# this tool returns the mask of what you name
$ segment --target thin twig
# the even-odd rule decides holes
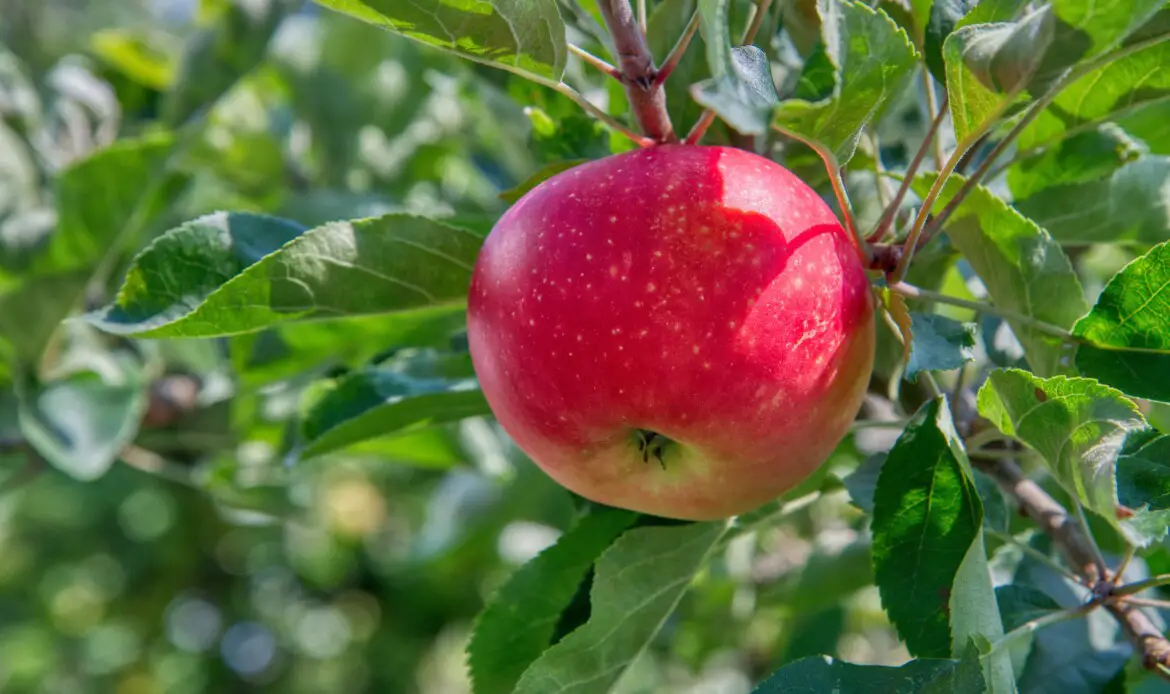
[[[905,173],[901,184],[892,203],[886,206],[885,210],[874,231],[867,237],[867,241],[872,242],[880,240],[887,232],[904,198],[912,184],[914,178],[932,143],[937,140],[936,133],[945,116],[946,98],[944,98],[944,108],[932,120],[921,144]]]
[[[638,133],[600,108],[590,102],[581,94],[564,82],[555,82],[550,80],[543,83],[576,103],[589,113],[600,120],[612,129],[625,135],[640,146],[645,147],[654,145],[655,141]]]
[[[1170,601],[1166,600],[1135,597],[1130,597],[1125,600],[1125,602],[1130,604],[1161,609],[1170,609]]]
[[[1078,522],[1090,549],[1099,575],[1104,581],[1108,576],[1107,565],[1092,533],[1083,505],[1077,497],[1073,496],[1072,500]]]
[[[867,126],[866,131],[874,157],[874,167],[875,191],[880,205],[883,210],[887,209],[891,200],[890,192],[888,188],[887,173],[881,160],[880,145],[879,138],[874,128]],[[867,241],[873,240],[867,237]]]
[[[695,145],[699,143],[714,120],[716,115],[714,111],[708,109],[704,111],[686,136],[685,141],[686,145]]]
[[[659,85],[663,84],[677,66],[686,52],[693,37],[698,29],[700,16],[696,9],[683,34],[679,38],[662,64],[655,77],[655,83]]]
[[[753,5],[754,12],[741,40],[740,45],[749,45],[753,43],[761,27],[765,17],[772,4],[773,0],[757,0]]]
[[[1058,563],[1047,555],[1008,533],[992,529],[985,528],[985,532],[995,538],[1010,544],[1037,561],[1075,583],[1083,584],[1084,579]]]
[[[1112,573],[1111,579],[1114,584],[1120,584],[1129,565],[1135,554],[1135,547],[1132,545],[1127,545],[1124,554]]]
[[[902,282],[889,284],[890,290],[908,297],[952,305],[999,317],[1066,340],[1072,340],[1073,337],[1069,331],[1059,327],[1036,319],[1014,311],[990,304],[966,300],[913,286]]]
[[[608,62],[577,46],[574,43],[567,44],[569,51],[576,55],[585,62],[602,72],[620,81],[622,80],[622,74],[620,70]]]
[[[977,185],[984,180],[995,161],[1007,148],[1059,95],[1066,87],[1092,71],[1117,60],[1170,39],[1170,34],[1163,34],[1143,41],[1139,41],[1085,63],[1069,71],[1043,95],[1032,103],[1011,129],[992,149],[940,213],[931,223],[927,234],[927,238],[945,225],[948,219]]]
[[[973,461],[974,465],[992,477],[1000,487],[1019,503],[1020,509],[1051,537],[1068,562],[1087,585],[1096,585],[1103,577],[1098,574],[1092,546],[1083,535],[1077,522],[1070,517],[1068,511],[1037,484],[1025,476],[1020,468],[1013,461]],[[1166,677],[1170,670],[1170,644],[1160,630],[1139,607],[1122,600],[1106,600],[1103,606],[1118,622],[1128,639],[1141,654],[1144,667]]]
[[[925,141],[931,144],[936,169],[941,169],[944,159],[941,141],[933,136],[938,125],[945,116],[949,105],[949,94],[945,94],[942,103],[938,104],[933,78],[928,68],[924,64],[921,71],[928,118],[932,124]]]
[[[614,41],[631,109],[645,135],[653,141],[661,143],[678,142],[666,108],[665,90],[655,82],[657,71],[646,40],[645,32],[639,25],[629,0],[600,0],[598,6]]]

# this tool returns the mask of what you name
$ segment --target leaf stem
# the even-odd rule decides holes
[[[1170,601],[1166,600],[1134,597],[1130,597],[1125,601],[1130,604],[1161,609],[1170,609]]]
[[[1058,326],[1047,323],[1014,311],[986,303],[970,301],[963,299],[916,287],[903,282],[889,284],[891,290],[907,297],[947,304],[969,309],[982,313],[999,317],[1066,340],[1073,340],[1074,338],[1069,331]]]
[[[885,210],[874,231],[867,237],[867,241],[874,242],[885,236],[904,198],[907,193],[920,166],[930,148],[932,143],[938,141],[936,134],[946,114],[947,97],[944,97],[943,104],[944,108],[931,120],[930,125],[918,150],[907,168],[900,186],[892,203],[886,206]],[[936,152],[937,157],[942,152]]]
[[[567,44],[569,51],[593,67],[615,79],[622,81],[622,74],[620,70],[608,62],[577,46],[574,43]]]
[[[659,69],[654,79],[656,84],[660,85],[664,83],[680,62],[698,28],[700,17],[699,12],[696,10],[686,28],[671,50]]]
[[[1119,586],[1113,590],[1111,594],[1117,596],[1126,596],[1135,595],[1146,590],[1166,585],[1170,585],[1170,574],[1163,574]]]
[[[1083,505],[1078,497],[1074,495],[1072,499],[1078,522],[1092,552],[1092,557],[1097,569],[1099,579],[1104,580],[1108,575],[1107,565],[1096,541],[1092,533]]]
[[[580,93],[564,82],[557,82],[550,80],[541,80],[540,83],[551,88],[565,96],[579,105],[586,111],[616,131],[625,135],[640,146],[647,147],[655,144],[654,140],[641,135],[610,115],[604,110],[591,103]]]
[[[666,96],[661,84],[654,82],[657,71],[647,43],[644,29],[639,25],[629,0],[600,0],[597,4],[613,39],[631,109],[646,136],[657,143],[678,142],[666,106]]]
[[[714,120],[716,115],[714,111],[708,109],[703,111],[701,115],[686,136],[685,141],[686,145],[695,145],[699,143]]]
[[[637,12],[638,24],[644,35],[648,29],[648,23],[647,0],[637,0]]]
[[[1101,606],[1100,601],[1092,600],[1081,605],[1049,613],[1024,623],[1006,634],[992,644],[990,653],[994,653],[1020,638],[1048,626],[1080,617],[1085,615]]]

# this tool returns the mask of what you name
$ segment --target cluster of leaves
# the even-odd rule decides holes
[[[0,445],[11,480],[47,465],[78,480],[106,483],[116,462],[197,487],[224,511],[292,523],[310,507],[297,481],[323,495],[325,470],[401,468],[410,485],[439,486],[426,472],[472,462],[477,475],[446,472],[427,512],[399,510],[409,550],[387,558],[375,578],[457,606],[446,613],[431,604],[426,625],[397,634],[407,643],[479,608],[450,597],[502,569],[483,542],[520,518],[566,531],[493,591],[467,646],[475,692],[605,692],[617,687],[676,686],[645,654],[672,652],[694,665],[731,642],[760,661],[744,668],[757,691],[873,692],[1152,691],[1119,627],[1104,611],[1081,609],[1089,594],[974,462],[1020,457],[1073,512],[1082,508],[1104,554],[1133,558],[1126,579],[1170,568],[1170,411],[1170,172],[1170,7],[1162,0],[1014,2],[665,0],[645,3],[648,46],[661,60],[695,19],[701,28],[665,83],[668,112],[679,133],[718,115],[707,140],[754,147],[823,185],[858,236],[907,247],[901,266],[874,287],[894,330],[882,336],[867,418],[815,478],[758,513],[721,523],[673,523],[575,503],[524,463],[491,425],[465,349],[463,303],[479,244],[507,201],[568,166],[634,146],[621,132],[635,128],[619,83],[571,58],[569,46],[601,54],[613,46],[594,0],[418,0],[408,3],[320,0],[329,11],[276,0],[266,3],[212,2],[179,53],[153,35],[111,30],[94,36],[89,72],[63,62],[49,70],[0,54],[0,134],[7,194],[0,199]],[[911,661],[898,667],[840,661],[847,612],[839,603],[872,584]],[[829,508],[847,546],[814,544],[795,570],[769,571],[791,526],[820,527]],[[185,380],[196,387],[186,400],[161,386]],[[733,46],[752,26],[757,47]]]

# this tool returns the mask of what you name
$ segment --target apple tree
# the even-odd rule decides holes
[[[458,651],[475,694],[682,691],[724,651],[740,659],[723,692],[1169,692],[1170,553],[1170,7],[1164,0],[981,0],[349,0],[202,2],[205,18],[175,48],[126,29],[94,33],[87,66],[50,60],[45,47],[10,31],[0,61],[0,236],[0,448],[11,493],[48,474],[95,486],[126,469],[199,491],[231,522],[301,527],[330,470],[357,468],[398,480],[376,497],[335,497],[388,506],[409,551],[385,559],[438,623],[477,615]],[[556,531],[518,567],[501,564],[491,543],[525,521]],[[405,645],[437,639],[430,627],[401,637]],[[389,674],[378,691],[415,691]],[[403,645],[407,670],[423,656]]]

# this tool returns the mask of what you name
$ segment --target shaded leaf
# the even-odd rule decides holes
[[[1079,280],[1063,250],[1047,233],[987,189],[979,185],[969,194],[947,222],[945,229],[954,246],[960,250],[984,283],[995,305],[1061,328],[1070,328],[1088,309]],[[1070,369],[1071,347],[1061,339],[1019,321],[1008,321],[1024,349],[1031,368],[1040,375],[1049,375]],[[962,177],[952,175],[936,203],[935,212],[940,211],[963,183]],[[914,189],[923,195],[931,182],[927,177],[919,177],[914,184]]]
[[[907,380],[916,381],[919,371],[950,370],[959,368],[966,363],[974,360],[975,332],[975,324],[959,322],[941,315],[911,312],[913,336],[911,351],[904,374]]]
[[[903,92],[917,62],[917,54],[906,33],[884,13],[852,0],[822,0],[818,5],[822,18],[823,53],[834,68],[834,86],[831,94],[815,101],[799,98],[783,100],[776,111],[775,125],[803,140],[818,143],[832,153],[841,165],[847,163],[854,154],[862,128],[880,115],[891,99]]]
[[[853,504],[867,513],[872,513],[874,508],[874,496],[878,480],[883,466],[887,457],[885,453],[879,453],[866,458],[843,482],[849,494]]]
[[[515,690],[516,694],[604,693],[609,690],[660,629],[727,529],[726,522],[636,528],[626,533],[597,560],[590,598],[592,609],[588,621],[542,654],[522,676]]]
[[[767,130],[773,109],[779,100],[772,77],[769,61],[762,50],[754,46],[732,47],[728,15],[730,0],[699,0],[698,5],[707,52],[707,62],[712,77],[692,87],[692,95],[697,102],[713,110],[732,127],[745,134],[760,135]]]
[[[135,437],[147,401],[145,385],[132,375],[122,383],[106,383],[89,375],[79,375],[48,384],[21,399],[19,417],[22,435],[53,466],[75,478],[89,481],[102,476],[118,458],[122,450]]]
[[[1131,240],[1158,243],[1170,237],[1170,156],[1144,156],[1112,171],[1100,171],[1095,180],[1049,188],[1014,204],[1020,211],[1047,229],[1055,239],[1067,244],[1104,243]],[[1100,166],[1108,166],[1108,159],[1104,156],[1098,159]]]
[[[963,660],[927,659],[912,660],[899,667],[851,664],[825,656],[808,657],[784,666],[755,688],[751,694],[823,694],[829,691],[838,694],[983,694],[987,689],[975,654],[967,654]]]
[[[478,618],[468,648],[468,665],[476,694],[507,694],[511,692],[526,669],[548,648],[559,618],[574,596],[596,560],[637,518],[637,514],[627,511],[600,507],[581,519],[552,546],[519,569],[496,592]]]
[[[1117,462],[1117,489],[1119,502],[1135,514],[1122,520],[1122,525],[1128,530],[1127,535],[1136,539],[1139,544],[1146,545],[1164,538],[1170,525],[1170,436],[1159,436],[1149,431],[1143,436],[1131,436]]]
[[[442,423],[491,413],[476,384],[467,355],[447,355],[439,358],[431,373],[411,372],[409,365],[398,364],[359,371],[340,379],[332,389],[316,400],[306,413],[302,425],[304,441],[303,457],[311,457],[350,446],[367,440]]]
[[[1092,344],[1078,350],[1076,363],[1081,372],[1135,396],[1170,402],[1170,242],[1164,242],[1130,263],[1107,284],[1093,309],[1074,325],[1074,334]]]
[[[1045,593],[1031,586],[1010,584],[997,587],[995,593],[1005,631],[1012,631],[1028,622],[1061,610],[1061,606]]]
[[[559,81],[565,66],[567,54],[565,31],[555,0],[417,0],[410,2],[395,0],[316,0],[322,5],[426,44],[444,49],[476,61]]]
[[[1022,213],[1036,221],[1058,239],[1063,239],[1061,232],[1050,220],[1050,216],[1069,213],[1071,208],[1090,207],[1083,204],[1069,205],[1069,200],[1082,198],[1069,198],[1067,188],[1052,197],[1052,203],[1061,202],[1060,210],[1053,209],[1051,215],[1036,214],[1036,204],[1030,204],[1029,198],[1054,187],[1097,182],[1113,174],[1115,170],[1139,156],[1139,150],[1132,138],[1116,127],[1100,127],[1076,134],[1054,147],[1040,152],[1038,156],[1028,157],[1008,168],[1007,181],[1017,207]]]
[[[393,213],[379,218],[331,223],[308,231],[288,221],[256,215],[216,213],[180,226],[155,241],[137,257],[114,304],[87,316],[93,324],[112,333],[145,337],[206,337],[244,333],[291,321],[388,313],[463,303],[481,238],[474,233],[420,217]]]
[[[1128,436],[1148,428],[1135,404],[1117,391],[1090,379],[1059,376],[1045,380],[1023,370],[994,370],[978,393],[978,412],[1004,433],[1017,438],[1039,454],[1049,466],[1055,478],[1067,492],[1079,498],[1084,505],[1116,525],[1118,500],[1115,476],[1117,459]]]

